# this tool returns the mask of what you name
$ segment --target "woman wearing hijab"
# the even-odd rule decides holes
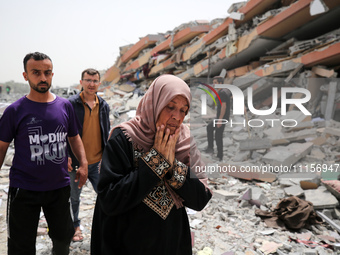
[[[115,127],[111,132],[109,140],[102,157],[98,187],[98,195],[93,218],[91,244],[91,255],[115,254],[134,255],[140,254],[147,255],[181,255],[192,254],[191,236],[189,223],[185,207],[199,211],[203,209],[212,196],[205,176],[201,173],[193,171],[204,165],[194,142],[190,140],[190,129],[182,123],[189,110],[191,97],[189,87],[183,80],[172,75],[163,75],[154,80],[147,92],[141,100],[137,109],[136,117]]]

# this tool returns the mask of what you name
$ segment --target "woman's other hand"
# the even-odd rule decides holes
[[[175,149],[176,145],[179,135],[179,128],[177,129],[176,130],[174,134],[170,135],[170,129],[167,128],[165,131],[165,125],[162,125],[157,127],[157,129],[155,137],[155,141],[153,147],[160,153],[161,153],[172,165],[175,159]]]

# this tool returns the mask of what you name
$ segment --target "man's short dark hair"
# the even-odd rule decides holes
[[[95,75],[98,74],[99,78],[100,81],[100,74],[98,70],[91,68],[87,68],[89,69],[86,69],[82,72],[81,77],[82,81],[86,72],[87,74],[93,76],[91,75]]]
[[[216,81],[220,84],[223,84],[224,80],[223,77],[219,76],[215,76],[214,78],[213,76],[213,80],[218,80]]]
[[[24,58],[23,63],[25,72],[27,72],[27,64],[28,60],[33,59],[37,61],[42,60],[48,59],[49,60],[52,62],[51,58],[45,54],[43,53],[37,52],[33,52],[35,53],[28,53]]]

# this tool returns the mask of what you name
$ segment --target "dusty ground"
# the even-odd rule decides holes
[[[7,233],[6,228],[5,211],[5,205],[1,205],[0,214],[1,214],[0,219],[1,223],[0,221],[0,254],[6,254],[7,250]],[[3,204],[5,204],[4,202]]]
[[[1,193],[0,196],[1,205],[0,208],[0,255],[8,254],[7,253],[7,234],[6,215],[6,211],[7,197],[5,198],[3,197],[5,193]]]

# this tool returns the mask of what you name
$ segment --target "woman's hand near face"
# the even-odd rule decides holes
[[[176,129],[175,133],[172,135],[170,135],[170,131],[167,127],[166,131],[164,125],[160,125],[162,126],[157,127],[157,129],[155,137],[155,141],[153,147],[160,153],[161,153],[172,165],[175,159],[175,149],[176,145],[179,135],[179,129]]]

